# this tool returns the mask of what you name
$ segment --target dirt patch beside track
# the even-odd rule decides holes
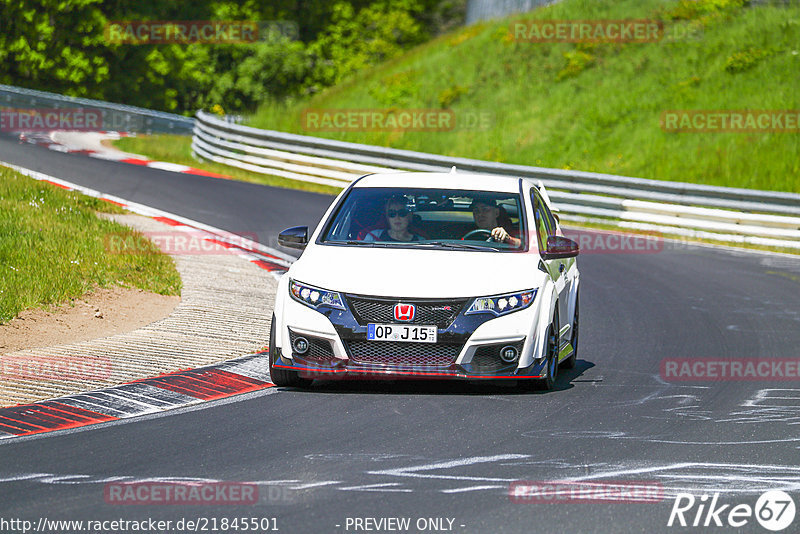
[[[180,301],[180,297],[160,295],[133,288],[114,287],[110,288],[100,288],[60,306],[48,310],[40,309],[25,310],[10,322],[0,325],[0,354],[21,350],[89,340],[132,331],[168,316]]]

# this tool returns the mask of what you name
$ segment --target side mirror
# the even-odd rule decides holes
[[[308,226],[298,226],[286,229],[281,232],[278,237],[278,243],[282,246],[289,248],[304,249],[308,242]]]
[[[568,238],[561,236],[549,236],[547,240],[547,245],[546,250],[542,254],[543,260],[560,259],[574,257],[579,254],[579,247],[576,242]]]

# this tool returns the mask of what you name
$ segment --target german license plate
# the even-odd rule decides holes
[[[390,324],[381,324],[369,323],[367,333],[367,340],[382,341],[416,342],[431,343],[437,343],[437,326],[433,325],[412,325]]]

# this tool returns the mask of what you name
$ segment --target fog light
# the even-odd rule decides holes
[[[512,363],[516,362],[519,356],[519,353],[516,347],[510,345],[503,347],[500,351],[500,356],[501,360],[507,363]]]
[[[306,338],[302,337],[297,337],[293,343],[293,347],[295,352],[300,355],[304,354],[308,351],[309,347],[309,342]]]

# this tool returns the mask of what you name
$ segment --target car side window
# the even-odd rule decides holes
[[[557,234],[557,224],[553,215],[546,203],[542,200],[541,206],[544,213],[548,230],[548,235],[553,236]]]
[[[538,243],[540,252],[546,249],[547,238],[549,234],[547,224],[547,217],[543,209],[544,207],[543,202],[537,193],[533,189],[531,193],[533,202],[534,214],[534,222],[536,229]]]

